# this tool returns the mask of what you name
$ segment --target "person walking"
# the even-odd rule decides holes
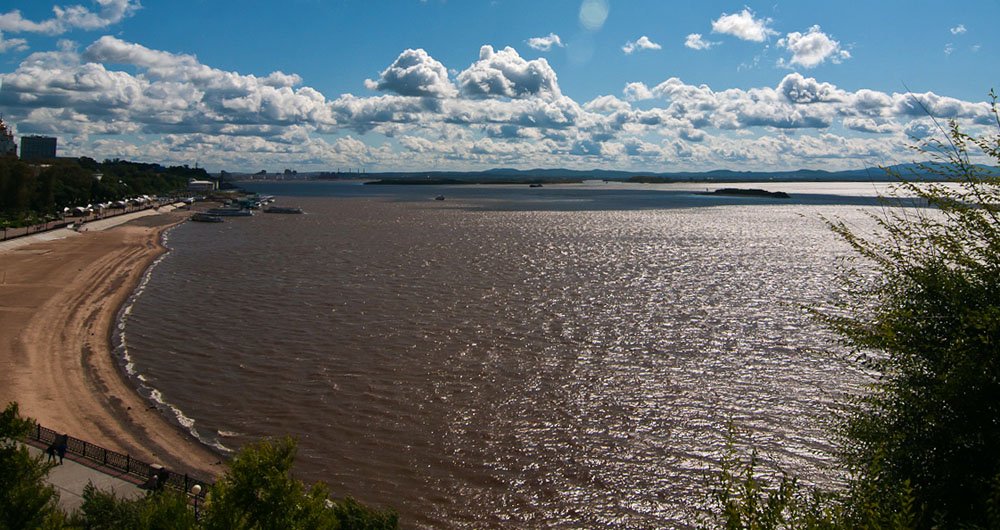
[[[47,462],[51,462],[56,459],[56,455],[58,444],[58,435],[55,440],[48,446],[46,450],[47,458]]]
[[[56,448],[59,458],[59,464],[61,465],[65,456],[66,452],[68,448],[68,434],[61,434],[56,440],[53,444],[57,444]]]

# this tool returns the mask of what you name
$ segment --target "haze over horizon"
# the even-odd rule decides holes
[[[61,155],[120,158],[239,171],[295,169],[309,171],[361,168],[367,171],[479,171],[494,168],[558,168],[664,172],[726,169],[738,171],[841,170],[909,162],[915,157],[909,146],[935,132],[937,124],[953,118],[973,134],[995,124],[986,93],[998,84],[988,56],[998,45],[992,26],[999,4],[986,0],[953,2],[947,10],[897,0],[862,6],[847,2],[746,3],[712,2],[682,7],[656,1],[570,0],[539,3],[517,0],[457,3],[440,0],[405,0],[386,7],[351,1],[292,0],[251,5],[233,1],[80,0],[78,4],[45,1],[16,3],[0,10],[0,112],[17,133],[58,136]]]

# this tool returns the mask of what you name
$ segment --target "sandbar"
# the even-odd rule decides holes
[[[162,231],[184,220],[188,213],[177,211],[151,215],[99,231],[85,231],[70,237],[37,242],[0,251],[0,407],[17,400],[22,414],[36,419],[41,425],[148,462],[164,464],[168,469],[210,480],[222,472],[221,457],[182,430],[135,390],[112,355],[111,336],[119,311],[155,259],[166,251],[161,242]]]

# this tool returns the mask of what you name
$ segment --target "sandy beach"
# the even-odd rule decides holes
[[[123,375],[112,355],[110,338],[119,308],[133,291],[150,264],[165,251],[159,240],[163,230],[183,220],[187,212],[170,212],[136,219],[119,226],[0,251],[0,405],[17,400],[22,413],[49,427],[105,447],[207,479],[221,473],[221,458],[170,422],[137,393]]]

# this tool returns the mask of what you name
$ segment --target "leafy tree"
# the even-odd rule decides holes
[[[18,444],[16,440],[25,436],[35,426],[32,421],[21,417],[16,403],[10,403],[0,414],[0,530],[30,529],[49,527],[58,527],[63,518],[58,506],[58,495],[54,488],[43,481],[52,465],[44,462],[42,456],[32,457],[26,447]]]
[[[112,529],[139,530],[180,530],[197,528],[194,512],[190,509],[186,496],[182,493],[169,490],[152,492],[141,498],[133,500],[123,499],[112,493],[102,491],[89,483],[84,490],[83,497],[84,501],[79,511],[72,520],[71,525],[94,530]]]
[[[947,179],[946,183],[915,183],[901,178],[900,190],[925,202],[931,210],[889,209],[875,219],[880,235],[866,238],[839,221],[830,225],[878,274],[868,277],[849,270],[847,296],[838,310],[821,316],[859,357],[861,363],[877,375],[868,392],[854,403],[843,429],[843,457],[853,477],[848,500],[854,521],[874,518],[888,525],[893,514],[913,509],[918,528],[998,525],[995,502],[1000,496],[1000,283],[1000,180],[995,168],[974,163],[978,158],[1000,162],[1000,135],[971,136],[953,122],[948,125],[946,140],[928,142],[917,149],[931,159],[919,168]]]
[[[89,486],[85,489],[83,505],[72,521],[73,525],[91,529],[170,530],[193,529],[274,529],[297,528],[363,530],[395,529],[398,525],[396,513],[371,509],[349,498],[341,501],[330,500],[327,488],[322,483],[309,487],[290,475],[296,451],[296,443],[288,438],[275,440],[266,440],[243,448],[230,463],[230,468],[222,479],[210,488],[197,521],[184,494],[167,490],[152,492],[140,499],[124,499]]]
[[[230,463],[227,474],[211,488],[203,513],[203,526],[207,529],[281,529],[285,528],[360,529],[388,529],[397,527],[398,519],[394,513],[379,511],[364,507],[351,499],[343,501],[331,501],[326,486],[321,483],[310,487],[292,477],[291,472],[297,445],[289,438],[267,440],[245,447]]]
[[[378,510],[367,507],[352,499],[330,500],[327,487],[321,483],[310,487],[290,476],[297,445],[292,439],[266,440],[243,448],[232,461],[226,475],[210,489],[199,522],[190,506],[186,494],[169,490],[154,491],[139,499],[126,499],[99,490],[90,483],[85,487],[81,509],[68,518],[58,507],[58,493],[43,481],[53,465],[43,462],[43,457],[31,457],[27,449],[16,442],[30,433],[35,423],[19,415],[17,403],[11,403],[0,415],[0,530],[48,528],[126,529],[131,530],[232,529],[274,529],[297,528],[360,530],[394,529],[398,527],[398,516],[390,510]]]
[[[776,481],[760,475],[755,452],[748,460],[727,456],[719,474],[710,521],[717,528],[1000,528],[1000,178],[997,168],[975,163],[984,159],[1000,165],[1000,124],[994,95],[992,109],[998,133],[973,137],[953,122],[943,129],[944,140],[932,140],[915,148],[930,162],[918,165],[916,171],[938,175],[943,182],[919,182],[902,175],[887,207],[873,217],[875,232],[865,235],[837,220],[828,225],[854,249],[858,259],[843,268],[843,300],[833,309],[814,313],[835,331],[873,378],[867,390],[848,405],[839,433],[840,456],[851,478],[846,488],[828,492],[808,491],[785,475]],[[903,197],[916,197],[916,205],[928,208],[898,208]]]

